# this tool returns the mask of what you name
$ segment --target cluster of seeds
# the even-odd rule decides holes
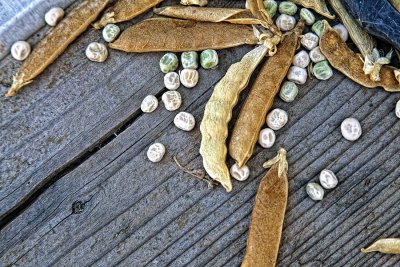
[[[167,53],[162,56],[159,63],[160,69],[164,74],[164,84],[167,90],[161,97],[161,100],[166,110],[171,111],[176,111],[182,106],[182,97],[178,90],[181,84],[186,88],[192,88],[197,85],[199,78],[199,74],[197,70],[199,66],[199,58],[200,60],[200,65],[205,69],[212,69],[218,67],[218,55],[216,51],[210,49],[202,52],[199,57],[197,52],[193,51],[185,52],[182,53],[180,58],[183,69],[177,72],[179,65],[179,59],[177,55],[173,53]],[[179,112],[174,118],[173,122],[176,127],[184,131],[190,131],[194,129],[196,123],[193,115],[187,112]],[[147,155],[150,161],[157,162],[161,160],[165,153],[165,146],[160,147],[161,143],[156,143],[149,147]],[[158,98],[152,95],[148,95],[143,100],[141,104],[141,110],[146,113],[150,113],[156,110],[159,103]]]
[[[327,189],[332,189],[336,187],[338,183],[338,180],[336,176],[331,170],[325,169],[323,170],[322,170],[319,176],[319,180],[320,184],[313,182],[308,183],[306,187],[306,191],[310,198],[316,201],[319,201],[323,199],[324,195],[324,188]]]

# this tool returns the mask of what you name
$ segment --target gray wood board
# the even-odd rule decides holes
[[[273,105],[289,111],[289,124],[277,133],[277,143],[270,149],[256,148],[253,159],[248,163],[252,173],[247,182],[235,182],[233,192],[228,194],[221,188],[210,190],[205,184],[180,171],[171,158],[174,154],[190,169],[201,169],[199,126],[189,133],[178,130],[172,122],[176,112],[168,112],[161,105],[153,114],[140,113],[140,102],[147,94],[154,94],[159,98],[165,90],[157,62],[163,53],[129,54],[111,50],[109,59],[101,64],[88,62],[83,54],[88,42],[101,40],[99,32],[91,28],[68,48],[66,52],[35,81],[14,98],[1,98],[0,215],[7,223],[0,231],[0,265],[35,266],[84,266],[92,264],[98,266],[239,266],[244,254],[250,214],[258,184],[265,171],[261,166],[266,159],[273,157],[280,146],[288,149],[289,171],[289,200],[279,256],[279,266],[394,266],[400,262],[400,257],[378,254],[360,254],[360,248],[383,236],[399,236],[400,121],[394,116],[394,106],[400,95],[363,88],[336,72],[330,80],[321,82],[313,79],[302,86],[295,102],[285,103],[277,99]],[[182,109],[193,113],[199,125],[205,104],[212,92],[213,87],[231,65],[252,48],[246,46],[219,51],[221,63],[218,69],[209,71],[200,70],[200,84],[194,89],[180,89],[184,102]],[[306,196],[304,188],[307,182],[316,181],[322,168],[330,168],[337,174],[340,182],[337,188],[327,191],[324,201],[314,202]],[[363,128],[363,136],[354,143],[342,139],[339,128],[341,121],[350,115],[359,119]],[[0,62],[0,94],[5,92],[18,65],[8,56]],[[164,143],[169,151],[159,164],[150,163],[146,158],[147,146],[156,141]],[[209,1],[214,6],[242,6],[240,1]],[[34,44],[41,39],[49,28],[45,27],[28,40]],[[242,95],[233,115],[234,122],[248,89]],[[139,17],[135,21],[151,16],[151,12]]]

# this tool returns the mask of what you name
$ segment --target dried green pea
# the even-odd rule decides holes
[[[306,8],[302,8],[300,11],[300,18],[304,20],[306,24],[306,25],[310,25],[314,24],[315,20],[315,16],[314,15],[310,10]]]
[[[264,3],[264,6],[270,18],[273,18],[277,12],[278,6],[277,2],[273,0],[266,0],[262,3]]]
[[[313,68],[313,73],[316,78],[320,80],[326,80],[330,78],[333,74],[333,71],[328,62],[329,61],[323,60],[325,61],[321,61],[315,64]]]
[[[198,56],[197,52],[193,51],[189,51],[191,52],[183,52],[181,56],[181,61],[183,68],[188,69],[197,69],[198,67]]]
[[[320,20],[316,21],[312,26],[311,29],[314,33],[320,37],[324,28],[324,25],[322,21]]]
[[[104,28],[102,32],[103,39],[107,42],[112,42],[116,39],[120,32],[120,28],[115,24],[107,24]]]
[[[166,53],[160,60],[160,68],[163,73],[167,73],[175,71],[178,67],[179,63],[178,57],[173,53]]]
[[[292,2],[288,1],[284,1],[279,4],[279,12],[282,14],[292,15],[296,14],[297,10],[297,5]]]
[[[218,59],[218,55],[216,51],[212,49],[207,49],[202,52],[200,56],[200,62],[201,66],[205,69],[210,69],[215,68],[218,64],[219,60]]]
[[[293,102],[296,97],[298,93],[298,89],[297,85],[293,82],[289,81],[285,81],[282,85],[279,96],[280,96],[281,99],[286,102]]]

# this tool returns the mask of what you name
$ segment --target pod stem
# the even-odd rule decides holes
[[[30,84],[33,80],[32,80],[25,82],[21,78],[17,78],[15,75],[13,78],[13,83],[11,87],[5,95],[6,97],[10,97],[15,95],[23,86]]]
[[[112,23],[116,23],[115,18],[114,20],[115,12],[106,12],[101,18],[99,21],[91,25],[96,29],[101,29],[107,25],[107,24]]]
[[[273,158],[265,162],[263,165],[264,168],[271,168],[273,165],[278,164],[278,175],[279,177],[286,173],[288,169],[288,163],[286,157],[286,150],[282,148],[281,147],[278,151],[278,155]]]

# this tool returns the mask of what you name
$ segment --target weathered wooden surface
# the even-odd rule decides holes
[[[395,266],[400,263],[400,257],[377,254],[360,254],[360,248],[383,236],[399,236],[400,203],[400,121],[394,116],[394,106],[400,95],[364,89],[336,72],[330,80],[321,83],[314,79],[300,88],[300,94],[293,104],[284,103],[278,99],[273,106],[289,111],[290,121],[277,135],[277,142],[272,149],[255,148],[255,157],[248,163],[253,173],[247,182],[235,182],[233,192],[227,195],[222,188],[210,191],[205,184],[179,171],[171,158],[174,154],[189,168],[201,168],[201,159],[198,152],[200,139],[198,126],[189,134],[174,127],[172,121],[176,112],[168,112],[161,106],[153,114],[142,114],[139,107],[142,99],[148,94],[160,96],[165,90],[158,64],[161,53],[133,54],[111,51],[109,59],[101,64],[90,62],[84,57],[84,49],[89,42],[101,40],[98,30],[90,29],[68,48],[66,52],[34,82],[12,99],[1,97],[0,192],[0,266],[14,264],[18,266],[145,266],[238,266],[243,258],[250,215],[259,180],[265,172],[261,167],[262,162],[275,155],[277,148],[284,147],[288,150],[289,172],[289,199],[278,266]],[[251,47],[242,47],[220,51],[220,68],[210,71],[200,70],[200,84],[194,89],[179,89],[184,100],[183,110],[191,111],[199,124],[207,100],[214,86],[231,64],[239,60]],[[305,183],[316,179],[323,168],[331,168],[338,176],[340,183],[336,189],[328,191],[323,202],[314,202],[305,195]],[[364,133],[357,142],[352,143],[342,139],[339,128],[341,121],[350,115],[360,119]],[[5,93],[18,64],[8,56],[0,62],[0,94]],[[168,147],[166,157],[158,164],[150,163],[146,158],[146,148],[155,141],[161,141]],[[209,1],[214,6],[243,6],[242,1]],[[49,29],[45,27],[28,40],[36,43]],[[241,100],[232,117],[237,117]],[[135,20],[151,16],[151,11]],[[165,1],[170,4],[178,1]]]

